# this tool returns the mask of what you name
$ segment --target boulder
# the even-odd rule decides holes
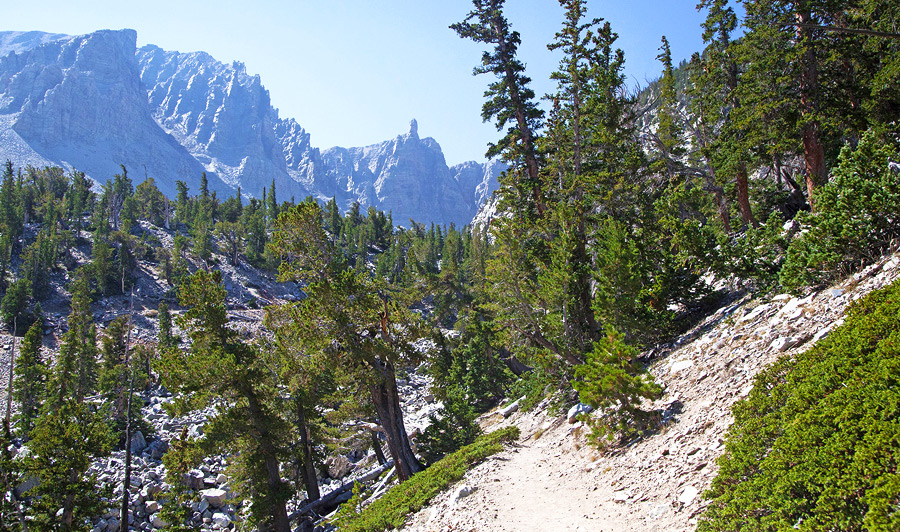
[[[204,475],[202,471],[195,469],[188,472],[184,477],[185,485],[190,489],[194,490],[198,490],[203,489],[204,485],[203,483]]]
[[[582,403],[578,403],[569,409],[567,413],[567,419],[568,423],[573,424],[577,421],[580,414],[585,414],[589,413],[594,409],[590,406]]]
[[[771,345],[772,348],[780,352],[786,351],[798,343],[797,339],[793,337],[779,337],[772,342]]]
[[[212,515],[212,523],[222,528],[226,528],[230,525],[232,521],[230,517],[226,513],[217,512]]]
[[[152,459],[156,460],[160,460],[167,450],[169,446],[167,442],[160,439],[158,439],[149,444],[149,448],[150,454]]]
[[[347,457],[340,455],[328,457],[325,461],[325,463],[328,473],[331,478],[340,480],[346,476],[352,469],[350,462]]]
[[[132,454],[139,454],[147,447],[147,443],[141,431],[135,431],[131,436],[131,450]]]
[[[227,496],[227,491],[217,488],[204,489],[200,492],[203,499],[209,502],[209,505],[215,508],[220,508],[225,504]]]

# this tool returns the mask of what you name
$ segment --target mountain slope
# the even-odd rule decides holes
[[[160,129],[151,115],[134,60],[136,33],[130,30],[97,32],[86,36],[62,38],[47,42],[39,35],[31,35],[34,47],[0,58],[0,143],[3,147],[0,155],[18,165],[57,165],[84,171],[97,181],[104,182],[120,171],[120,163],[140,175],[145,173],[156,178],[164,193],[175,194],[174,182],[178,179],[197,185],[203,167],[173,138]],[[210,175],[210,188],[224,192],[229,188]],[[24,49],[28,43],[19,42]]]

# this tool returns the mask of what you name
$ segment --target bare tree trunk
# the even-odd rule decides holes
[[[370,432],[372,442],[372,446],[377,460],[380,465],[384,465],[387,461],[385,457],[379,440],[375,431]]]
[[[5,418],[5,426],[11,429],[11,416],[12,406],[13,388],[16,351],[16,338],[17,317],[14,316],[13,321],[13,340],[12,349],[10,354],[9,367],[9,374],[7,394],[7,400]]]
[[[302,471],[303,479],[309,501],[314,501],[320,498],[320,493],[313,460],[312,445],[302,401],[297,400],[297,405],[298,427],[300,435],[300,444],[303,455]]]
[[[370,394],[384,432],[390,452],[395,464],[400,482],[407,480],[414,474],[425,469],[413,453],[409,439],[405,429],[394,368],[389,362],[380,361],[379,366],[380,374],[382,378],[380,382],[370,385]]]
[[[264,415],[258,399],[251,390],[247,395],[250,421],[257,434],[257,443],[263,457],[263,465],[266,472],[266,484],[272,503],[270,510],[272,519],[271,528],[274,532],[291,532],[285,502],[279,495],[283,489],[277,452],[271,440],[271,435],[263,419]]]
[[[131,476],[131,461],[132,457],[131,432],[131,414],[134,379],[134,373],[131,369],[130,364],[130,343],[132,327],[133,305],[133,291],[132,289],[131,298],[128,331],[125,346],[124,361],[125,369],[129,374],[129,382],[127,394],[127,400],[125,403],[126,413],[125,439],[124,478],[122,499],[120,513],[120,523],[123,528],[127,530],[128,522],[129,492]]]
[[[797,31],[798,41],[806,41],[806,49],[803,56],[803,66],[801,72],[800,86],[801,114],[804,119],[804,124],[802,128],[802,141],[804,149],[804,160],[806,168],[806,181],[809,203],[814,211],[814,193],[817,187],[825,182],[827,178],[824,157],[824,148],[821,141],[820,123],[815,116],[818,109],[819,90],[818,77],[818,62],[815,48],[812,42],[811,30],[805,26],[812,18],[808,10],[804,10],[797,13],[798,26]]]
[[[746,163],[740,162],[736,178],[738,202],[744,224],[755,228],[760,225],[753,215],[749,198],[749,189]]]

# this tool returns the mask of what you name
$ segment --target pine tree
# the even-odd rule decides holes
[[[740,70],[735,57],[737,52],[736,45],[731,39],[731,34],[737,29],[737,17],[726,0],[707,0],[698,4],[698,9],[709,9],[703,25],[703,38],[707,45],[702,56],[698,55],[692,60],[692,88],[690,92],[694,114],[697,118],[697,127],[695,135],[707,167],[706,186],[716,195],[717,209],[727,233],[731,230],[724,189],[717,183],[717,176],[734,176],[738,204],[744,225],[756,227],[758,223],[752,211],[749,197],[748,168],[746,135],[732,117],[732,111],[741,106],[738,89]]]
[[[48,384],[47,400],[54,410],[59,409],[70,398],[78,403],[93,392],[97,378],[96,371],[96,331],[90,306],[90,298],[86,272],[79,270],[70,286],[71,296],[71,311],[68,317],[68,331],[63,335],[59,353]]]
[[[29,455],[26,459],[26,470],[37,477],[39,482],[28,494],[32,498],[30,530],[44,532],[89,531],[90,519],[102,513],[104,509],[102,498],[111,496],[111,486],[100,487],[95,474],[88,474],[88,469],[94,459],[108,454],[113,438],[105,419],[91,410],[89,405],[75,398],[66,398],[61,402],[54,404],[38,420],[29,443]]]
[[[844,51],[854,47],[853,40],[836,32],[825,31],[822,27],[843,27],[852,6],[837,0],[748,0],[743,3],[746,13],[743,22],[746,29],[739,46],[738,62],[747,65],[739,86],[740,107],[736,109],[736,120],[750,137],[751,142],[763,155],[798,154],[803,156],[808,198],[812,204],[815,190],[827,180],[829,164],[836,156],[844,137],[857,138],[863,126],[863,110],[856,96],[861,80],[847,65],[851,57]]]
[[[163,351],[176,346],[179,341],[172,331],[172,320],[170,311],[168,305],[164,302],[160,302],[158,308],[158,338],[157,343],[159,351]]]
[[[286,424],[273,407],[277,395],[270,379],[270,372],[264,365],[259,347],[242,341],[238,332],[229,327],[225,306],[225,291],[221,284],[221,273],[199,271],[183,283],[179,291],[180,302],[190,308],[176,320],[190,339],[190,350],[169,349],[163,352],[159,367],[162,380],[165,386],[180,395],[179,404],[182,409],[207,404],[225,399],[230,406],[209,422],[206,441],[210,448],[227,445],[239,452],[235,454],[247,476],[253,517],[260,529],[278,532],[290,532],[285,503],[289,495],[280,473],[280,459],[285,455]]]
[[[190,200],[188,194],[189,189],[184,181],[178,180],[176,183],[176,188],[177,192],[175,213],[178,222],[186,224],[190,222]]]
[[[288,258],[279,269],[279,279],[305,281],[308,297],[300,303],[301,320],[296,323],[304,328],[301,347],[310,352],[335,357],[343,371],[356,376],[360,392],[367,395],[379,418],[401,481],[422,470],[422,466],[412,451],[404,425],[397,385],[396,367],[418,358],[411,344],[419,333],[420,324],[411,312],[390,294],[389,287],[370,276],[366,268],[350,268],[339,249],[332,245],[325,230],[321,206],[311,201],[302,203],[280,217],[273,238],[273,247],[283,256]]]
[[[487,121],[495,118],[498,131],[506,129],[504,137],[496,144],[490,144],[486,156],[490,158],[498,156],[513,167],[507,173],[507,179],[514,179],[508,185],[518,193],[517,207],[523,214],[540,215],[545,208],[536,147],[536,133],[541,126],[542,112],[534,100],[535,94],[528,86],[531,80],[525,74],[525,66],[515,57],[521,41],[519,33],[511,30],[503,12],[504,0],[473,0],[473,9],[463,21],[449,26],[461,37],[492,46],[492,51],[483,53],[481,64],[473,70],[475,74],[489,73],[495,75],[498,81],[491,83],[485,94],[488,98],[482,108],[482,118]]]
[[[41,408],[47,371],[41,358],[40,349],[42,344],[43,330],[42,320],[37,320],[29,329],[22,341],[16,360],[13,398],[19,405],[19,412],[17,420],[17,432],[24,437],[34,428],[35,421]]]

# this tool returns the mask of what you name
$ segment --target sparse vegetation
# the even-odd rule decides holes
[[[408,481],[391,488],[384,496],[362,509],[357,508],[349,502],[335,519],[342,532],[378,532],[402,526],[407,516],[421,509],[433,497],[461,478],[469,468],[493,454],[502,450],[503,444],[517,439],[519,435],[517,427],[511,427],[480,436],[474,443],[464,447],[440,460],[423,472],[414,476]]]

